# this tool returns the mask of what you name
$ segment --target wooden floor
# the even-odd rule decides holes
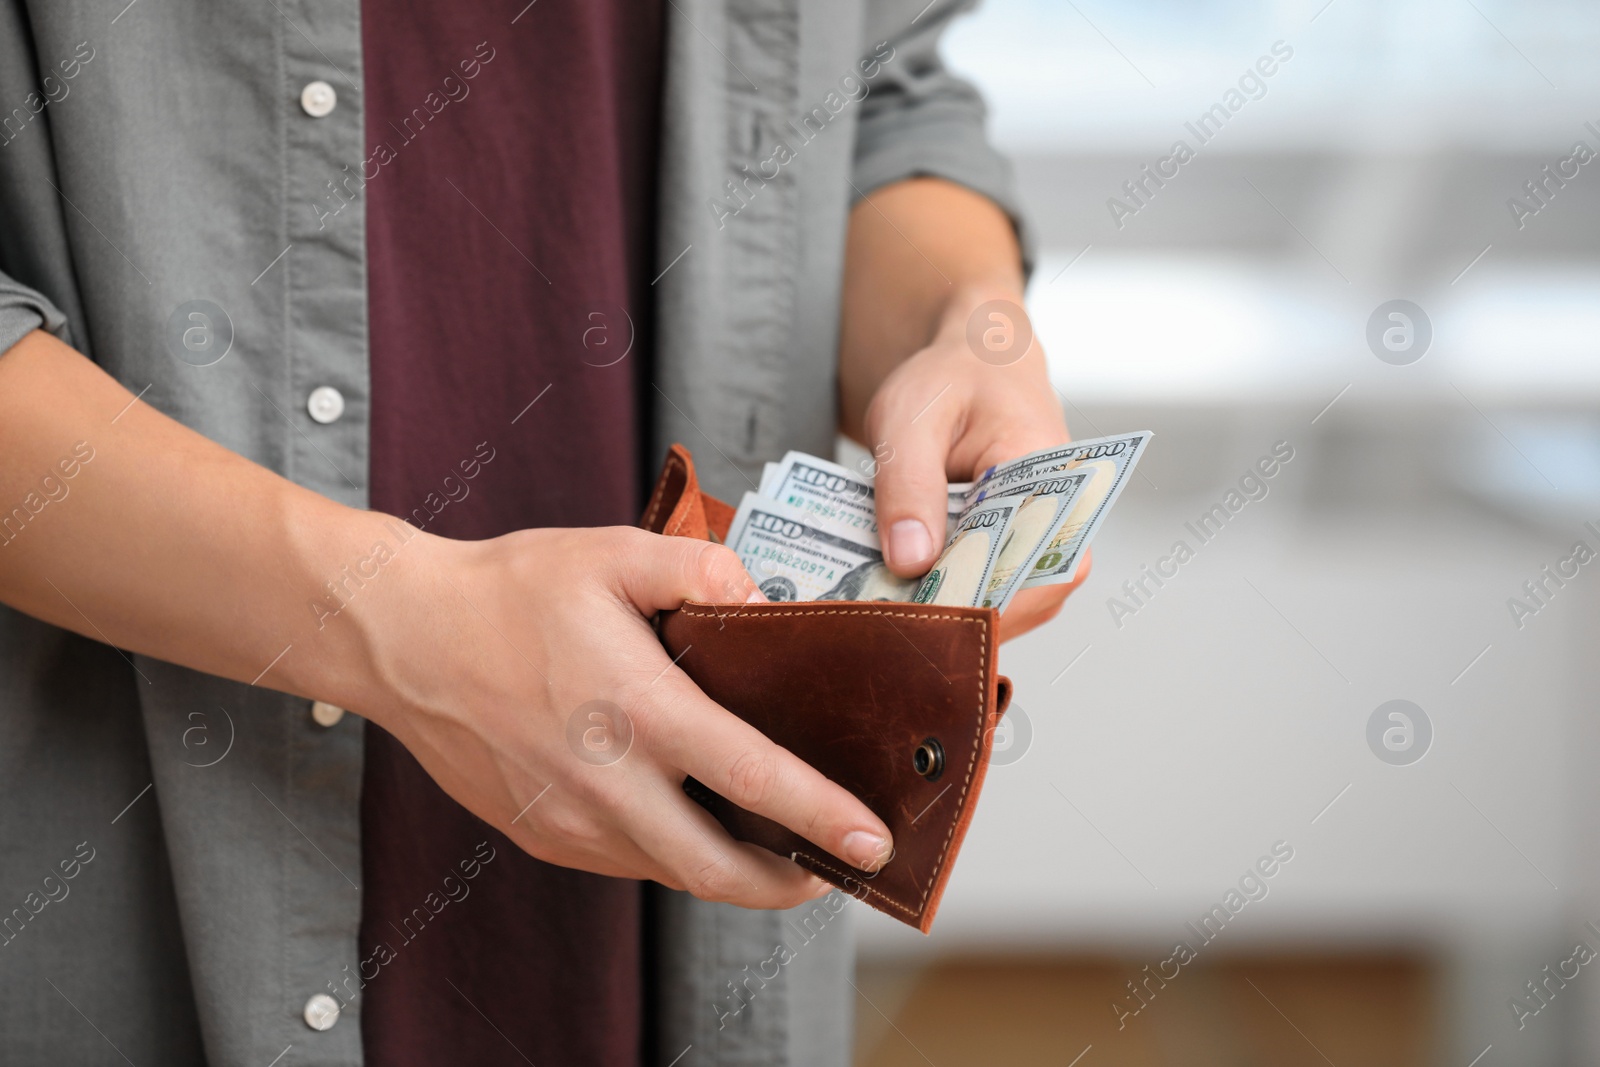
[[[1135,1006],[1126,986],[1150,960],[1038,959],[952,959],[922,969],[862,964],[857,975],[857,1067],[971,1067],[1051,1065],[1058,1067],[1353,1067],[1424,1067],[1434,1062],[1436,1020],[1434,979],[1425,963],[1410,957],[1361,957],[1244,959],[1205,965],[1196,960],[1155,993],[1139,1013],[1118,1020],[1112,1001]]]

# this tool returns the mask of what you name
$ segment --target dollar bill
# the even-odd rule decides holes
[[[1077,442],[1033,453],[983,472],[967,497],[967,506],[973,508],[1011,488],[1056,472],[1084,469],[1090,477],[1079,489],[1062,524],[1027,572],[1021,587],[1066,583],[1074,578],[1080,556],[1118,496],[1152,436],[1149,430]]]
[[[916,581],[895,577],[884,564],[879,548],[836,527],[825,526],[800,508],[746,492],[729,530],[727,542],[769,601],[856,600],[909,601],[916,589]]]
[[[947,519],[945,533],[946,540],[953,536],[961,516],[966,509],[968,495],[972,493],[975,483],[966,482],[962,483],[949,483],[947,487]]]
[[[880,546],[876,510],[874,477],[870,474],[801,452],[791,451],[778,463],[765,464],[758,491],[761,495],[804,510],[826,525],[851,531],[859,538],[869,537],[872,547]],[[973,483],[952,483],[947,486],[946,537],[953,533]]]
[[[770,477],[764,474],[760,489],[761,495],[798,509],[833,528],[849,531],[859,538],[869,539],[872,547],[879,546],[873,479],[843,465],[791,450],[773,469]]]
[[[1083,551],[1137,464],[1151,433],[1141,432],[1078,442],[1041,450],[986,470],[975,482],[947,485],[945,547],[930,573],[919,581],[896,578],[883,564],[877,519],[874,478],[865,472],[796,451],[764,467],[758,493],[746,493],[727,540],[770,600],[888,600],[983,606],[1004,610],[1020,588],[1071,581]]]
[[[1007,497],[1020,498],[1018,509],[994,567],[980,605],[1004,611],[1039,558],[1045,551],[1069,516],[1074,499],[1091,472],[1084,470],[1071,470],[1064,472],[1053,472],[1033,482],[1015,483],[990,499]]]
[[[917,588],[913,598],[915,602],[940,605],[977,606],[989,587],[989,582],[1020,501],[1007,497],[996,497],[972,508],[963,516],[938,559]]]

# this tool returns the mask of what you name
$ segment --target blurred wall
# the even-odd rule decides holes
[[[1023,950],[1162,952],[1280,841],[1294,851],[1216,942],[1220,950],[1416,946],[1446,966],[1447,1063],[1552,1064],[1600,1061],[1600,977],[1584,969],[1540,1003],[1524,987],[1568,959],[1580,937],[1600,951],[1595,862],[1595,618],[1600,615],[1600,562],[1574,562],[1576,541],[1600,551],[1600,162],[1562,165],[1580,139],[1598,152],[1600,10],[1568,3],[1045,4],[991,3],[951,34],[948,58],[989,92],[995,132],[1015,158],[1041,251],[1029,303],[1076,437],[1149,427],[1157,433],[1147,459],[1094,544],[1094,574],[1055,623],[1006,647],[1000,668],[1017,682],[1012,746],[999,756],[932,939],[870,916],[861,925],[867,958],[913,958],[997,945]],[[1293,50],[1176,174],[1134,203],[1120,185],[1157,163],[1279,41]],[[1410,352],[1369,342],[1369,319],[1395,298],[1414,303]],[[1390,700],[1409,701],[1410,749],[1394,752],[1369,721]],[[1205,540],[1193,524],[1235,489],[1247,501]],[[1194,554],[1158,587],[1147,575],[1182,540]],[[1526,191],[1547,165],[1576,176]],[[1272,478],[1248,477],[1277,450]]]

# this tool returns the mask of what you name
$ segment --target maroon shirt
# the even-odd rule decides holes
[[[641,502],[643,367],[647,346],[661,33],[659,7],[615,0],[490,6],[426,0],[381,5],[363,4],[371,369],[371,505],[443,536],[478,540],[525,527],[626,524],[636,521]],[[636,1065],[643,1042],[641,885],[547,865],[531,858],[444,794],[391,735],[368,723],[363,794],[362,1031],[369,1065]]]

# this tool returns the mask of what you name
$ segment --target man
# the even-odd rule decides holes
[[[679,1],[663,5],[518,3],[477,11],[421,0],[398,12],[354,0],[71,6],[12,0],[0,6],[0,433],[0,789],[0,1059],[5,1062],[314,1063],[842,1063],[849,1045],[848,932],[843,923],[729,1012],[729,984],[772,953],[782,913],[828,888],[785,859],[732,840],[679,790],[686,774],[865,866],[891,854],[885,826],[855,799],[709,701],[665,658],[647,619],[686,600],[746,601],[755,587],[726,549],[627,529],[667,443],[688,444],[711,491],[735,500],[762,463],[794,447],[826,454],[839,427],[874,449],[887,560],[900,575],[923,573],[938,552],[946,479],[1067,438],[1037,345],[1004,367],[974,357],[967,323],[990,300],[1021,304],[1022,267],[1004,165],[983,142],[981,104],[939,65],[934,44],[954,5]],[[626,759],[604,768],[577,757],[567,735],[576,710],[594,699],[623,708],[634,736]],[[1060,587],[1021,595],[1003,625],[1012,634],[1050,617],[1066,592]]]

